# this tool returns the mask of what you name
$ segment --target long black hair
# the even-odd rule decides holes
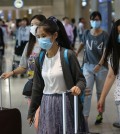
[[[60,46],[65,47],[63,48],[71,49],[70,45],[70,41],[69,40],[64,27],[61,21],[52,16],[50,17],[44,21],[44,22],[39,25],[44,27],[42,28],[46,31],[45,32],[52,34],[55,34],[53,33],[58,32],[58,36],[56,40]]]
[[[120,43],[118,41],[118,33],[119,35],[118,30],[118,26],[120,26],[120,19],[118,20],[114,23],[113,24],[112,28],[108,41],[106,50],[105,55],[105,60],[109,60],[108,59],[111,55],[110,62],[115,75],[119,74],[118,73],[119,67],[120,53]]]
[[[27,50],[27,55],[25,56],[29,57],[32,52],[32,51],[34,47],[35,42],[36,44],[36,37],[30,33],[28,45]],[[46,17],[43,15],[39,14],[37,15],[36,15],[32,17],[30,22],[34,19],[36,19],[40,21],[40,23],[44,21],[45,19],[46,21]]]

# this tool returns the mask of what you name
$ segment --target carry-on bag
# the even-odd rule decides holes
[[[74,134],[98,134],[100,133],[96,133],[92,132],[94,133],[90,132],[78,132],[78,128],[79,126],[78,121],[79,123],[78,118],[79,118],[78,111],[79,111],[78,108],[78,98],[79,100],[78,96],[74,96]],[[66,94],[71,91],[66,91],[68,92],[63,92],[62,95],[62,103],[63,117],[63,134],[67,134],[67,128],[66,130],[67,126],[66,113]]]
[[[98,134],[100,133],[92,132],[93,133],[89,132],[85,131],[87,132],[78,132],[79,128],[79,122],[78,124],[79,120],[79,116],[78,113],[79,109],[78,111],[79,107],[78,108],[79,104],[78,106],[79,99],[78,101],[79,97],[78,96],[74,96],[74,134]],[[67,126],[66,113],[67,115],[66,110],[66,93],[72,92],[68,90],[67,91],[62,93],[62,103],[63,117],[63,134],[68,134],[67,131]],[[84,123],[82,125],[86,125],[84,121],[82,121],[84,119],[80,118],[82,119],[81,122]],[[83,126],[85,127],[87,126]]]
[[[0,77],[0,94],[1,100],[0,115],[0,134],[22,134],[22,126],[21,119],[21,115],[20,111],[16,108],[11,108],[11,98],[10,83],[10,79],[8,80],[9,86],[9,97],[10,105],[10,109],[8,108],[3,108],[2,105],[2,97],[3,99],[2,94],[2,80]]]
[[[77,134],[78,134],[78,96],[74,96],[74,133]],[[67,121],[66,123],[66,93],[68,93],[68,90],[67,92],[63,92],[62,95],[62,101],[63,105],[62,103],[63,115],[63,134],[67,134],[66,125]]]

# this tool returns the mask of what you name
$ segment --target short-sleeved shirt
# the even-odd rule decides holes
[[[96,64],[94,65],[98,64],[98,63],[100,60],[102,56],[104,48],[106,48],[108,38],[108,34],[104,31],[102,31],[102,33],[96,36],[93,36],[90,32],[90,30],[86,30],[83,35],[82,40],[83,45],[84,43],[85,53],[84,61],[85,63]]]
[[[34,74],[34,70],[35,62],[36,57],[39,55],[40,49],[41,51],[40,45],[36,44],[33,49],[31,54],[28,58],[26,55],[27,55],[27,50],[28,44],[27,44],[22,55],[19,66],[27,69],[27,73],[29,78],[32,78]]]
[[[80,22],[78,25],[78,31],[80,35],[82,35],[84,31],[84,24]]]

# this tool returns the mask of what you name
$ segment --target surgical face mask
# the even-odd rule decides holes
[[[92,28],[96,29],[100,28],[101,22],[102,21],[99,21],[91,20],[90,23],[92,27]]]
[[[119,32],[118,39],[118,43],[120,43],[120,34]]]
[[[36,34],[36,30],[37,26],[35,25],[34,25],[30,27],[30,32],[34,37]]]
[[[44,37],[46,38],[38,38],[38,43],[42,49],[48,50],[52,47],[53,43],[51,41],[49,37]]]

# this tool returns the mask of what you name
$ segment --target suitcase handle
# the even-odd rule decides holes
[[[67,133],[66,126],[67,121],[66,118],[66,93],[70,92],[72,91],[68,90],[67,91],[62,93],[62,102],[63,116],[63,134],[66,134]],[[78,130],[78,96],[74,96],[74,133],[77,134]]]
[[[5,80],[8,80],[8,86],[9,92],[9,96],[10,108],[12,108],[11,100],[11,96],[10,85],[10,78],[9,78]],[[2,101],[2,79],[0,75],[0,86],[1,84],[0,94],[1,104],[0,109],[3,110]]]

